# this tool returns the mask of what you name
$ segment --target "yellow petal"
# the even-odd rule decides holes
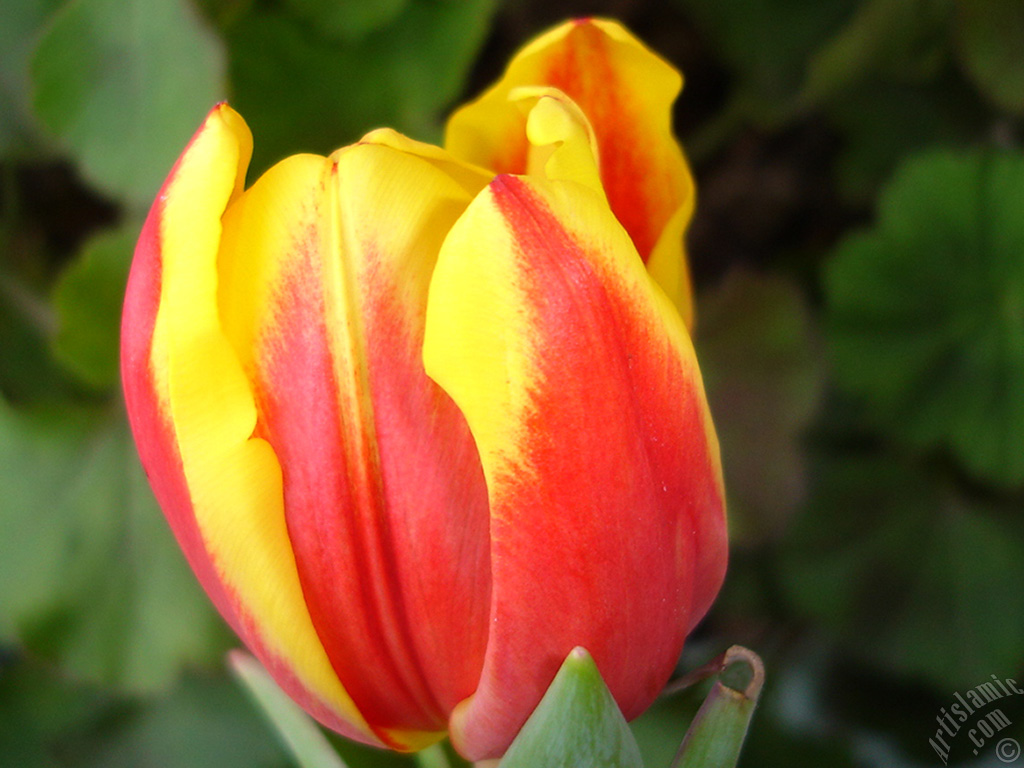
[[[678,265],[662,264],[653,273],[687,320],[692,317],[688,270],[682,237],[693,210],[694,185],[687,162],[671,130],[671,107],[683,84],[680,74],[616,22],[598,19],[579,19],[567,22],[539,37],[516,54],[500,81],[474,101],[454,112],[446,129],[445,147],[462,159],[500,173],[525,173],[529,171],[530,149],[526,134],[526,117],[509,101],[516,88],[524,86],[551,86],[564,92],[583,112],[596,135],[600,175],[612,209],[646,263],[658,252],[659,262],[678,261]]]
[[[196,521],[211,559],[235,607],[241,631],[271,670],[293,679],[315,699],[310,706],[318,716],[347,721],[362,740],[379,743],[336,678],[306,609],[285,524],[279,463],[266,441],[252,436],[257,419],[253,395],[240,362],[223,331],[218,312],[218,258],[222,213],[239,196],[251,148],[251,136],[241,117],[225,105],[216,109],[181,160],[164,198],[160,229],[162,265],[160,302],[154,331],[153,358],[155,377],[163,385]]]
[[[557,89],[545,87],[523,87],[512,90],[509,98],[527,113],[526,135],[530,144],[526,173],[554,180],[573,181],[587,186],[603,198],[604,193],[598,169],[597,144],[593,130],[585,115],[569,97]]]

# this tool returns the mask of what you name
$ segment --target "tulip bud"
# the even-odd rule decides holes
[[[285,690],[322,723],[358,741],[401,750],[421,749],[450,731],[455,748],[472,760],[501,755],[537,704],[569,651],[581,645],[590,652],[627,718],[647,708],[671,673],[687,633],[707,610],[725,575],[726,539],[718,449],[689,335],[675,308],[649,275],[630,237],[612,213],[595,164],[589,121],[562,92],[541,89],[523,94],[535,168],[526,176],[492,174],[384,129],[326,158],[305,154],[285,159],[243,190],[252,137],[241,118],[224,104],[215,107],[186,148],[154,203],[138,244],[127,291],[122,332],[122,373],[131,426],[154,492],[198,578],[224,617]]]

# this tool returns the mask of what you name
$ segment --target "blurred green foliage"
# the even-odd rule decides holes
[[[75,159],[78,169],[96,188],[128,206],[147,208],[156,189],[179,151],[173,149],[187,139],[211,103],[225,96],[222,48],[189,5],[178,0],[79,0],[65,4],[49,19],[30,59],[34,112],[57,139],[62,150]]]
[[[696,344],[721,441],[734,531],[731,570],[722,596],[683,654],[682,668],[696,667],[736,642],[758,650],[769,674],[741,766],[919,766],[939,763],[928,741],[955,694],[996,677],[1024,679],[1024,37],[1024,5],[1017,0],[694,0],[605,2],[494,0],[5,0],[0,4],[0,671],[0,766],[286,766],[288,759],[255,709],[223,671],[223,654],[234,642],[194,582],[149,493],[126,428],[116,380],[120,297],[141,219],[172,163],[213,102],[227,97],[255,132],[254,174],[288,153],[332,151],[380,124],[436,141],[446,111],[494,77],[515,48],[552,23],[581,12],[615,14],[686,73],[687,84],[676,113],[701,191],[689,245],[698,287]],[[667,766],[701,698],[695,691],[659,703],[632,726],[647,766]],[[341,751],[352,768],[409,764],[407,759],[343,743]],[[990,747],[977,756],[961,734],[949,762],[994,758]],[[1004,702],[1014,738],[1024,739],[1022,702]]]
[[[825,282],[834,367],[838,386],[859,395],[880,428],[923,449],[945,445],[980,479],[1014,488],[1024,485],[1024,264],[1024,157],[1018,153],[991,151],[960,156],[943,153],[919,154],[902,167],[879,199],[876,228],[850,237],[839,246],[826,269]]]
[[[260,173],[273,162],[301,150],[328,153],[375,127],[392,126],[410,135],[437,140],[440,112],[458,96],[468,69],[483,40],[494,4],[493,0],[411,0],[404,11],[389,20],[371,25],[360,15],[338,13],[333,2],[292,2],[303,9],[302,17],[280,12],[250,13],[227,30],[233,105],[243,114],[256,136],[252,173]],[[376,7],[372,2],[351,4],[358,7]],[[308,15],[317,22],[311,32]]]

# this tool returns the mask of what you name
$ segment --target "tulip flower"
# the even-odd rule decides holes
[[[671,129],[671,108],[682,87],[682,75],[615,21],[587,18],[569,21],[536,38],[513,58],[499,82],[451,116],[447,125],[445,147],[457,157],[499,173],[523,174],[530,171],[531,149],[524,132],[525,116],[515,105],[517,90],[524,86],[549,86],[561,90],[577,104],[592,124],[601,179],[613,211],[628,233],[652,275],[676,304],[689,327],[694,323],[691,287],[683,237],[695,207],[695,187],[684,154]]]
[[[191,566],[222,615],[288,693],[323,724],[353,739],[399,750],[417,750],[450,733],[456,749],[472,760],[501,755],[537,704],[566,656],[576,645],[588,649],[627,718],[649,706],[674,669],[686,635],[708,609],[723,580],[726,552],[722,480],[717,445],[687,328],[614,215],[599,179],[587,118],[563,93],[539,88],[526,94],[526,136],[542,161],[531,175],[494,174],[384,129],[328,157],[301,155],[285,159],[243,190],[252,139],[242,118],[224,104],[215,107],[179,158],[151,209],[137,247],[127,290],[122,333],[122,375],[132,430],[152,487]]]

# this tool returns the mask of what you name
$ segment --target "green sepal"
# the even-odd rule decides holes
[[[643,768],[638,746],[623,716],[603,680],[593,659],[585,649],[578,647],[568,655],[544,696],[511,745],[500,763],[498,768],[583,768],[591,766],[606,768]]]

